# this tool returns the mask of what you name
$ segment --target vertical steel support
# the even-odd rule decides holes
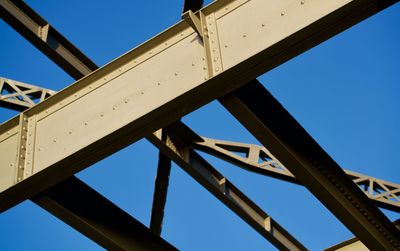
[[[171,160],[159,150],[159,155],[157,171],[153,198],[153,202],[151,216],[150,229],[153,233],[157,235],[161,235],[163,221],[166,202],[168,190],[169,182],[169,178],[171,170]],[[166,140],[166,136],[163,129],[161,129],[156,133],[161,134],[160,138],[164,141]]]

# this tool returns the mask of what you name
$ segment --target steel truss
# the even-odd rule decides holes
[[[0,160],[2,171],[0,191],[1,210],[5,210],[25,199],[35,198],[66,178],[123,147],[145,136],[166,155],[173,160],[276,246],[283,249],[305,248],[235,188],[187,146],[194,144],[186,139],[191,130],[180,123],[167,127],[165,140],[151,132],[168,125],[196,108],[224,95],[220,100],[284,165],[304,185],[330,210],[370,249],[389,250],[399,247],[399,232],[388,220],[367,198],[348,177],[259,83],[253,81],[246,85],[248,81],[373,14],[393,4],[398,1],[338,1],[330,3],[282,1],[273,5],[265,1],[218,1],[202,9],[198,13],[187,12],[182,21],[156,37],[30,109],[0,126],[0,149],[5,157]],[[0,11],[1,17],[76,79],[86,75],[97,67],[77,49],[21,1],[11,1],[1,0]],[[85,110],[83,106],[103,99],[111,85],[120,92],[96,109]],[[272,112],[277,122],[286,124],[281,128],[265,119],[265,112],[253,105],[258,101],[263,107],[278,108]],[[251,37],[265,27],[265,16],[271,19],[266,23],[271,24],[268,37]],[[58,128],[53,127],[54,121],[68,115],[73,122]],[[154,79],[140,79],[141,72],[151,69],[160,69],[154,73]],[[106,126],[91,134],[91,124],[99,125],[100,121]],[[242,39],[234,38],[230,26],[242,32]],[[128,117],[124,111],[137,109],[139,103],[145,107]],[[199,173],[199,168],[210,171],[204,178]],[[241,203],[249,204],[252,211],[243,210]],[[277,231],[284,234],[284,240],[274,235]],[[177,57],[175,51],[186,51]],[[383,193],[381,197],[388,198],[390,193]],[[90,119],[86,119],[78,114],[89,115]],[[133,83],[126,84],[131,79],[138,79]],[[80,142],[70,140],[82,137]],[[295,13],[295,15],[282,15],[282,13]],[[245,86],[233,92],[228,93],[241,86]],[[156,226],[152,231],[159,233]],[[281,29],[282,25],[291,29]],[[300,134],[294,135],[291,129]],[[55,41],[59,44],[52,48]]]

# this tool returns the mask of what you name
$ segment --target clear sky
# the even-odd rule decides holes
[[[400,183],[398,164],[400,145],[400,46],[400,5],[398,4],[357,25],[258,78],[266,87],[342,167],[376,177]],[[101,66],[155,35],[179,20],[183,1],[77,1],[29,1],[27,3],[31,6],[95,62]],[[174,164],[172,171],[162,237],[181,250],[273,250],[275,248]],[[209,156],[202,155],[308,248],[312,250],[320,250],[350,238],[352,234],[316,199],[303,187],[248,172]],[[158,150],[146,141],[142,140],[77,174],[80,178],[147,226],[149,223]],[[96,244],[31,202],[26,201],[0,215],[0,250],[102,250]],[[0,20],[0,56],[0,76],[57,90],[75,82],[71,78],[7,25]],[[199,135],[226,140],[258,143],[236,120],[215,101],[183,118]],[[0,122],[10,118],[17,113],[0,108]],[[392,220],[400,218],[400,214],[383,211]]]

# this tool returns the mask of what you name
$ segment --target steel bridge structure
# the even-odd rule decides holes
[[[400,250],[400,232],[378,208],[400,212],[400,185],[387,181],[341,168],[317,143],[256,78],[337,34],[398,2],[394,0],[337,0],[333,1],[303,0],[268,1],[264,0],[218,0],[204,7],[201,0],[185,1],[181,20],[160,34],[102,67],[98,66],[42,17],[21,0],[0,0],[0,17],[14,29],[77,81],[59,92],[40,87],[40,83],[30,84],[0,77],[0,106],[18,111],[19,115],[0,125],[0,212],[6,211],[25,200],[29,199],[108,250],[177,250],[172,244],[160,237],[161,233],[172,160],[181,168],[279,250],[307,250],[307,248],[266,212],[251,200],[198,152],[207,153],[248,171],[304,186],[356,236],[352,243],[373,250]],[[150,224],[148,228],[75,176],[78,172],[142,138],[146,139],[160,150]],[[262,145],[258,145],[209,138],[199,135],[179,119],[213,100],[218,100]]]

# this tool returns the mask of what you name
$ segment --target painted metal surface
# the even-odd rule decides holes
[[[280,250],[307,250],[304,246],[245,195],[211,165],[198,154],[190,148],[191,142],[199,137],[182,123],[176,123],[166,129],[167,139],[162,141],[159,131],[147,137],[148,140],[156,146],[167,156],[171,159],[198,182],[257,231]]]
[[[172,117],[159,122],[158,126],[163,126],[201,105],[243,84],[261,73],[266,71],[374,13],[398,1],[388,1],[384,3],[377,1],[338,1],[331,6],[330,3],[323,6],[316,1],[286,1],[274,3],[274,6],[266,6],[272,4],[259,1],[219,1],[197,14],[203,28],[202,37],[196,37],[196,41],[201,41],[204,47],[202,60],[206,62],[202,70],[208,70],[204,80],[212,79],[198,85],[192,85],[182,93],[174,92],[170,100],[165,101],[174,101],[176,106],[181,103],[188,105],[185,110],[174,113]],[[0,162],[1,167],[9,165],[5,172],[5,180],[0,182],[5,191],[0,195],[0,199],[5,198],[14,193],[19,195],[7,202],[6,208],[31,195],[24,194],[25,188],[34,188],[34,193],[39,192],[51,185],[58,182],[62,177],[54,174],[56,170],[73,163],[78,164],[74,169],[70,169],[65,175],[69,175],[100,159],[143,136],[151,130],[157,129],[156,125],[147,130],[140,131],[141,122],[138,122],[129,129],[135,129],[139,126],[138,134],[119,141],[109,148],[105,147],[106,140],[110,142],[125,136],[120,124],[108,131],[98,132],[98,136],[88,140],[93,142],[83,146],[78,144],[74,152],[62,147],[58,149],[56,153],[66,154],[53,163],[45,163],[43,168],[35,170],[34,161],[42,149],[37,147],[37,119],[43,119],[59,112],[60,117],[73,114],[74,110],[65,107],[65,103],[72,104],[82,97],[88,95],[91,91],[81,93],[83,88],[98,89],[110,82],[108,78],[116,79],[122,76],[114,73],[118,70],[126,72],[122,67],[134,60],[135,56],[129,57],[125,55],[107,66],[108,71],[102,69],[87,78],[86,84],[77,84],[44,105],[39,108],[35,107],[25,114],[8,122],[0,128],[0,144],[8,151],[16,146],[17,150],[8,154],[9,156]],[[257,37],[261,32],[250,30],[240,35],[243,40],[238,39],[231,44],[225,43],[237,37],[230,37],[232,32],[222,33],[237,25],[235,15],[242,17],[251,12],[253,8],[264,7],[280,7],[280,17],[287,17],[291,13],[300,12],[305,9],[299,9],[298,4],[311,6],[307,14],[292,17],[281,22],[277,17],[273,15],[273,20],[259,24],[263,28],[267,27],[270,22],[273,28],[270,32],[275,40],[264,40],[265,36]],[[155,110],[160,111],[161,116],[168,114],[168,108],[162,104],[137,116],[142,118],[146,112]],[[253,27],[260,21],[261,14],[257,13],[244,22]],[[84,159],[81,163],[77,162],[83,149],[86,153],[97,152],[90,158]],[[88,109],[87,115],[91,115],[83,124],[87,126],[97,114],[95,110]],[[233,46],[247,48],[240,53],[228,50]],[[46,29],[50,28],[48,24],[37,29],[47,36]],[[17,183],[12,192],[7,194],[10,183]],[[194,104],[189,102],[190,97],[189,90],[198,103]],[[93,94],[94,99],[88,99],[91,104],[95,105],[99,100]],[[154,46],[151,41],[140,48],[148,48]],[[59,142],[59,137],[53,137],[53,143]],[[180,75],[181,71],[174,71],[174,77]],[[243,26],[233,32],[241,33]],[[196,93],[189,88],[202,89]],[[196,97],[199,93],[207,96],[202,98]],[[102,77],[105,83],[97,85]],[[57,133],[63,141],[65,135]],[[51,113],[40,118],[41,113]],[[145,91],[136,90],[143,96]],[[130,99],[124,99],[124,104],[128,103]],[[76,95],[77,99],[71,98],[72,94]],[[113,106],[112,110],[117,110],[118,106]],[[74,130],[69,130],[67,134],[72,134]],[[29,178],[29,182],[19,182]],[[157,96],[152,92],[150,98]],[[64,109],[65,115],[58,111]],[[105,113],[100,113],[100,117],[104,117]],[[161,34],[158,38],[163,37],[166,33]],[[177,66],[183,62],[175,62]],[[97,90],[97,94],[101,95],[101,91]],[[187,97],[179,99],[183,94]],[[218,85],[211,89],[212,84]],[[46,137],[43,133],[39,138]],[[47,172],[37,172],[43,169]],[[150,55],[155,52],[149,50]],[[57,105],[62,107],[53,109]],[[50,178],[43,178],[48,174]],[[35,171],[37,175],[31,176]],[[192,62],[192,67],[197,64]],[[16,130],[19,135],[15,136]],[[15,162],[11,161],[16,158]]]
[[[35,105],[36,104],[41,102],[47,98],[55,93],[55,91],[40,87],[8,79],[0,77],[0,106],[8,108],[19,111],[22,111]]]
[[[168,251],[177,249],[157,235],[154,234],[144,225],[111,202],[76,177],[71,177],[64,181],[34,197],[32,201],[51,213],[103,247],[108,250],[140,250],[144,251],[151,250],[163,250]]]
[[[232,163],[249,171],[276,178],[298,184],[302,185],[288,169],[264,146],[208,138],[202,137],[203,141],[199,142],[194,142],[193,147],[198,150],[208,153]],[[377,205],[383,208],[397,212],[400,212],[400,185],[398,184],[355,172],[344,169],[344,171],[351,180]]]
[[[254,77],[321,41],[321,37],[313,38],[315,34],[321,35],[323,29],[324,39],[335,34],[348,26],[385,7],[380,5],[362,15],[353,16],[352,10],[376,2],[356,1],[337,1],[322,7],[318,0],[307,2],[307,13],[302,12],[304,5],[290,1],[270,2],[255,0],[250,2],[246,1],[218,1],[204,8],[199,14],[203,23],[207,20],[206,28],[210,35],[204,46],[196,32],[185,22],[181,22],[135,49],[131,51],[65,89],[24,113],[29,124],[24,130],[30,130],[27,135],[33,140],[29,150],[25,151],[26,156],[16,149],[15,155],[21,156],[33,166],[20,180],[27,180],[31,175],[50,168],[64,168],[73,164],[77,166],[72,172],[79,170],[156,129],[162,127],[215,98],[232,90]],[[242,22],[252,24],[248,26],[249,34],[258,33],[263,24],[255,25],[260,20],[252,18],[277,5],[289,12],[299,11],[305,18],[301,19],[295,18],[280,19],[292,33],[288,38],[288,33],[282,33],[281,26],[272,26],[262,48],[251,39],[242,36],[239,40],[243,48],[250,48],[235,56],[233,51],[224,51],[214,47],[213,39],[218,37],[222,47],[227,36],[212,32],[218,25],[218,32],[222,32],[238,25],[234,20],[230,21],[229,15],[243,15]],[[0,199],[9,198],[13,203],[3,203],[3,210],[21,200],[27,198],[28,194],[16,196],[8,187],[1,187]],[[0,127],[1,136],[10,132],[6,128],[22,127],[15,118]],[[51,176],[52,182],[57,182],[57,177]],[[127,132],[136,132],[125,138]],[[209,57],[220,53],[221,57]],[[4,165],[16,164],[18,160]],[[335,26],[339,21],[342,26]],[[250,15],[245,14],[254,9]],[[309,37],[304,42],[303,37]],[[60,126],[54,127],[54,122]],[[241,12],[242,7],[247,11]],[[59,124],[59,120],[66,123]],[[11,182],[18,183],[18,179]],[[18,162],[23,162],[19,157]]]
[[[227,110],[231,112],[264,146],[268,147],[272,154],[277,157],[284,166],[317,198],[360,240],[371,250],[394,250],[400,247],[400,232],[389,220],[365,195],[340,167],[318,144],[269,92],[257,81],[253,81],[220,100]]]
[[[78,79],[88,74],[98,68],[95,64],[66,39],[45,20],[27,5],[24,1],[14,0],[0,0],[0,14],[1,18],[22,35],[63,69],[70,74],[73,78]]]

